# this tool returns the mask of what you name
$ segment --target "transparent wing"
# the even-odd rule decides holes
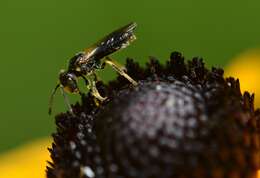
[[[88,62],[90,58],[95,60],[99,60],[106,56],[115,52],[119,50],[127,47],[130,43],[136,39],[136,36],[134,35],[134,31],[137,26],[136,22],[132,22],[114,31],[103,38],[96,43],[89,47],[84,50],[85,54],[85,56],[81,59],[80,63],[84,63]]]

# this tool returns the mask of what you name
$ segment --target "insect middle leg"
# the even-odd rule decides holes
[[[102,97],[99,92],[97,88],[96,87],[97,77],[95,73],[92,74],[86,78],[87,77],[83,76],[81,77],[84,79],[86,84],[91,91],[91,94],[96,98],[102,102],[103,101],[107,98],[106,97]]]
[[[136,86],[138,85],[136,81],[129,76],[124,70],[123,67],[121,67],[114,62],[113,63],[113,59],[109,57],[106,57],[104,63],[109,65],[121,75],[123,76],[130,82],[135,86]]]

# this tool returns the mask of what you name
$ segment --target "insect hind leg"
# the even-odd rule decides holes
[[[112,60],[112,58],[108,57],[106,57],[104,62],[109,65],[121,75],[124,77],[135,86],[136,86],[139,84],[133,79],[125,72],[123,67],[121,67]]]

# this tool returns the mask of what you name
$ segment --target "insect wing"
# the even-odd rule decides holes
[[[135,37],[134,32],[135,27],[136,29],[137,24],[135,22],[127,24],[127,25],[120,28],[109,34],[90,47],[85,49],[84,51],[85,53],[85,57],[81,60],[81,64],[86,62],[91,58],[95,60],[97,60],[101,59],[106,56],[126,47],[133,41],[137,38]]]

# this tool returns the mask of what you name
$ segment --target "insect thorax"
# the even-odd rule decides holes
[[[77,76],[82,75],[87,75],[91,73],[96,69],[100,69],[101,68],[101,64],[100,60],[94,59],[95,58],[94,56],[87,59],[85,58],[86,56],[84,52],[80,52],[71,58],[69,64],[68,71],[75,73]]]

